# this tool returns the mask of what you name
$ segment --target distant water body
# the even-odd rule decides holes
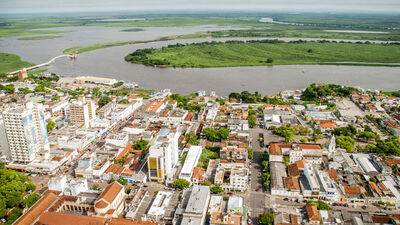
[[[137,82],[142,88],[158,90],[168,88],[177,93],[188,94],[199,90],[214,91],[219,95],[226,95],[233,91],[238,92],[245,90],[253,92],[257,91],[264,94],[272,94],[282,90],[293,89],[301,89],[312,83],[334,83],[362,87],[367,89],[396,90],[400,89],[400,67],[344,66],[324,65],[299,65],[217,68],[157,68],[134,64],[124,61],[124,57],[137,49],[153,47],[157,48],[171,44],[210,41],[214,39],[198,39],[194,40],[177,40],[113,47],[79,54],[78,58],[75,62],[67,59],[61,59],[48,67],[48,71],[57,73],[63,76],[93,76],[110,77],[129,82]],[[206,26],[196,26],[198,27],[158,28],[147,28],[143,31],[133,32],[120,32],[129,28],[103,27],[79,27],[57,28],[57,30],[74,30],[75,32],[61,34],[63,38],[35,41],[21,41],[14,37],[0,38],[1,52],[13,53],[21,56],[23,60],[35,63],[42,63],[57,55],[61,54],[64,49],[76,46],[83,46],[120,41],[141,40],[151,40],[163,36],[182,34],[189,34],[202,31],[232,29],[228,27]]]

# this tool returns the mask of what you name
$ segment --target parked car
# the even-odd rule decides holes
[[[362,210],[363,208],[364,210],[367,209],[367,206],[362,206]]]
[[[289,201],[289,199],[287,198],[282,199],[285,201]]]

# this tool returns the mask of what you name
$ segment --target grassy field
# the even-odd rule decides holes
[[[246,66],[276,65],[299,64],[316,64],[332,62],[339,64],[342,62],[360,62],[383,63],[400,63],[400,45],[367,44],[345,43],[318,43],[314,42],[292,43],[277,43],[273,44],[269,43],[241,43],[237,42],[225,43],[213,42],[215,43],[207,43],[191,44],[183,46],[165,47],[158,49],[154,49],[141,58],[129,55],[126,58],[127,61],[148,65],[156,64],[171,67],[223,67]],[[273,62],[267,63],[267,59],[272,59]]]
[[[18,38],[18,40],[42,40],[53,39],[62,37],[63,36],[50,35],[47,35],[43,36],[34,36],[26,37]]]
[[[5,53],[0,53],[0,74],[2,74],[8,72],[12,72],[16,70],[35,65],[25,61],[21,61],[21,58],[18,56],[13,54]]]
[[[207,165],[209,160],[219,158],[219,153],[217,152],[212,151],[208,149],[204,148],[202,151],[202,154],[200,156],[199,161],[197,166],[202,167],[205,165]]]

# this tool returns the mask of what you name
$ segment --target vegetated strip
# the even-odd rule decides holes
[[[133,63],[151,66],[170,67],[180,67],[184,68],[193,67],[201,68],[206,67],[224,67],[247,66],[279,65],[300,64],[324,64],[328,63],[331,65],[358,65],[362,63],[372,63],[367,66],[384,66],[379,63],[386,63],[390,66],[400,66],[392,63],[400,63],[400,43],[373,44],[369,42],[358,42],[354,43],[341,41],[341,42],[323,40],[317,41],[305,41],[301,40],[286,42],[278,40],[273,40],[267,39],[265,40],[233,41],[219,42],[210,42],[170,45],[166,47],[158,48],[139,49],[125,57],[126,61]]]
[[[95,50],[112,47],[128,45],[133,44],[139,44],[153,42],[160,41],[164,41],[171,40],[173,39],[163,38],[159,38],[159,39],[143,41],[132,41],[120,42],[112,43],[100,44],[89,46],[77,46],[73,47],[63,50],[63,54],[71,54],[76,52],[77,53],[81,53]]]
[[[40,40],[53,39],[62,37],[63,36],[51,35],[47,35],[43,36],[35,36],[23,37],[16,39],[19,40]]]
[[[24,61],[22,61],[20,57],[18,55],[7,53],[0,53],[0,74],[6,73],[7,72],[14,71],[27,67],[33,66],[34,64]]]

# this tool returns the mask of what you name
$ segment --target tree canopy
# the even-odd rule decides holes
[[[259,222],[264,225],[273,225],[274,223],[274,215],[271,213],[264,213],[262,214],[261,214],[259,218]]]
[[[216,194],[223,193],[224,191],[220,186],[216,185],[212,187],[211,186],[210,191],[211,193]]]
[[[184,179],[178,179],[173,182],[173,186],[174,186],[181,189],[182,190],[188,188],[190,186],[190,182]]]
[[[194,132],[190,132],[186,134],[185,137],[186,141],[192,145],[198,145],[200,142],[197,136]]]
[[[220,128],[217,130],[214,129],[209,127],[205,127],[207,128],[204,128],[203,132],[207,139],[208,140],[214,142],[220,142],[220,141],[228,139],[230,133],[229,129],[224,128]]]

